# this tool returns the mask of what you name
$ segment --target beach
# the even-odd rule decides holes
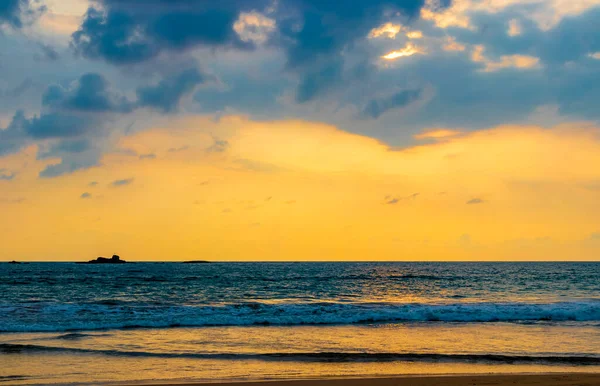
[[[600,374],[511,374],[509,375],[471,375],[449,376],[425,376],[382,378],[325,379],[307,380],[265,381],[214,383],[210,384],[222,386],[368,386],[476,386],[510,386],[514,385],[537,386],[596,386],[600,384]],[[206,383],[179,383],[175,384],[157,383],[152,385],[169,386],[173,385],[182,386],[192,386]]]

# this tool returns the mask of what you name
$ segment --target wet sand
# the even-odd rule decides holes
[[[411,376],[387,378],[362,378],[340,379],[297,380],[231,382],[180,383],[154,383],[151,385],[178,386],[189,386],[206,384],[224,386],[464,386],[512,386],[517,385],[538,386],[600,386],[600,373],[573,373],[571,374],[528,374],[494,375],[426,376]]]

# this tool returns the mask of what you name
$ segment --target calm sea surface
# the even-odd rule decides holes
[[[79,383],[139,380],[187,380],[300,378],[330,376],[381,375],[421,373],[567,371],[600,372],[600,263],[213,263],[209,264],[141,263],[118,265],[86,265],[67,263],[32,263],[18,265],[0,264],[0,382],[12,384]]]

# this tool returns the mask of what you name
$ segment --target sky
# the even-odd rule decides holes
[[[600,248],[600,0],[221,0],[2,0],[0,8],[0,260],[43,261],[80,261],[116,253],[129,261],[172,260],[411,260],[599,260]]]

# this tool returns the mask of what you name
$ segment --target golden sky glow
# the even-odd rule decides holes
[[[416,46],[410,43],[409,42],[406,46],[399,50],[395,50],[390,52],[385,55],[382,56],[383,59],[389,60],[393,60],[398,58],[403,57],[411,56],[415,54],[422,53],[422,50],[421,50]]]
[[[600,205],[598,199],[600,188],[600,129],[582,122],[546,129],[533,126],[504,126],[472,133],[438,129],[426,131],[416,138],[438,140],[396,151],[372,138],[347,133],[329,125],[296,121],[259,122],[232,115],[216,121],[198,115],[157,123],[156,128],[121,138],[118,148],[146,156],[132,156],[124,151],[105,155],[100,166],[51,179],[38,179],[38,172],[54,160],[36,160],[35,145],[3,159],[6,167],[19,173],[12,181],[0,181],[0,208],[3,218],[0,240],[3,246],[0,259],[41,260],[84,260],[99,254],[119,253],[130,260],[182,260],[186,259],[231,260],[402,260],[571,259],[595,259],[600,251]]]
[[[507,68],[530,69],[534,69],[539,67],[539,58],[526,55],[504,55],[500,57],[500,60],[495,61],[487,58],[485,55],[485,47],[478,45],[474,47],[471,57],[474,62],[485,64],[484,72],[492,72]]]
[[[402,26],[398,24],[394,24],[389,22],[382,25],[377,28],[375,28],[370,32],[369,37],[372,38],[386,37],[392,39],[394,39],[398,33],[402,30]]]

